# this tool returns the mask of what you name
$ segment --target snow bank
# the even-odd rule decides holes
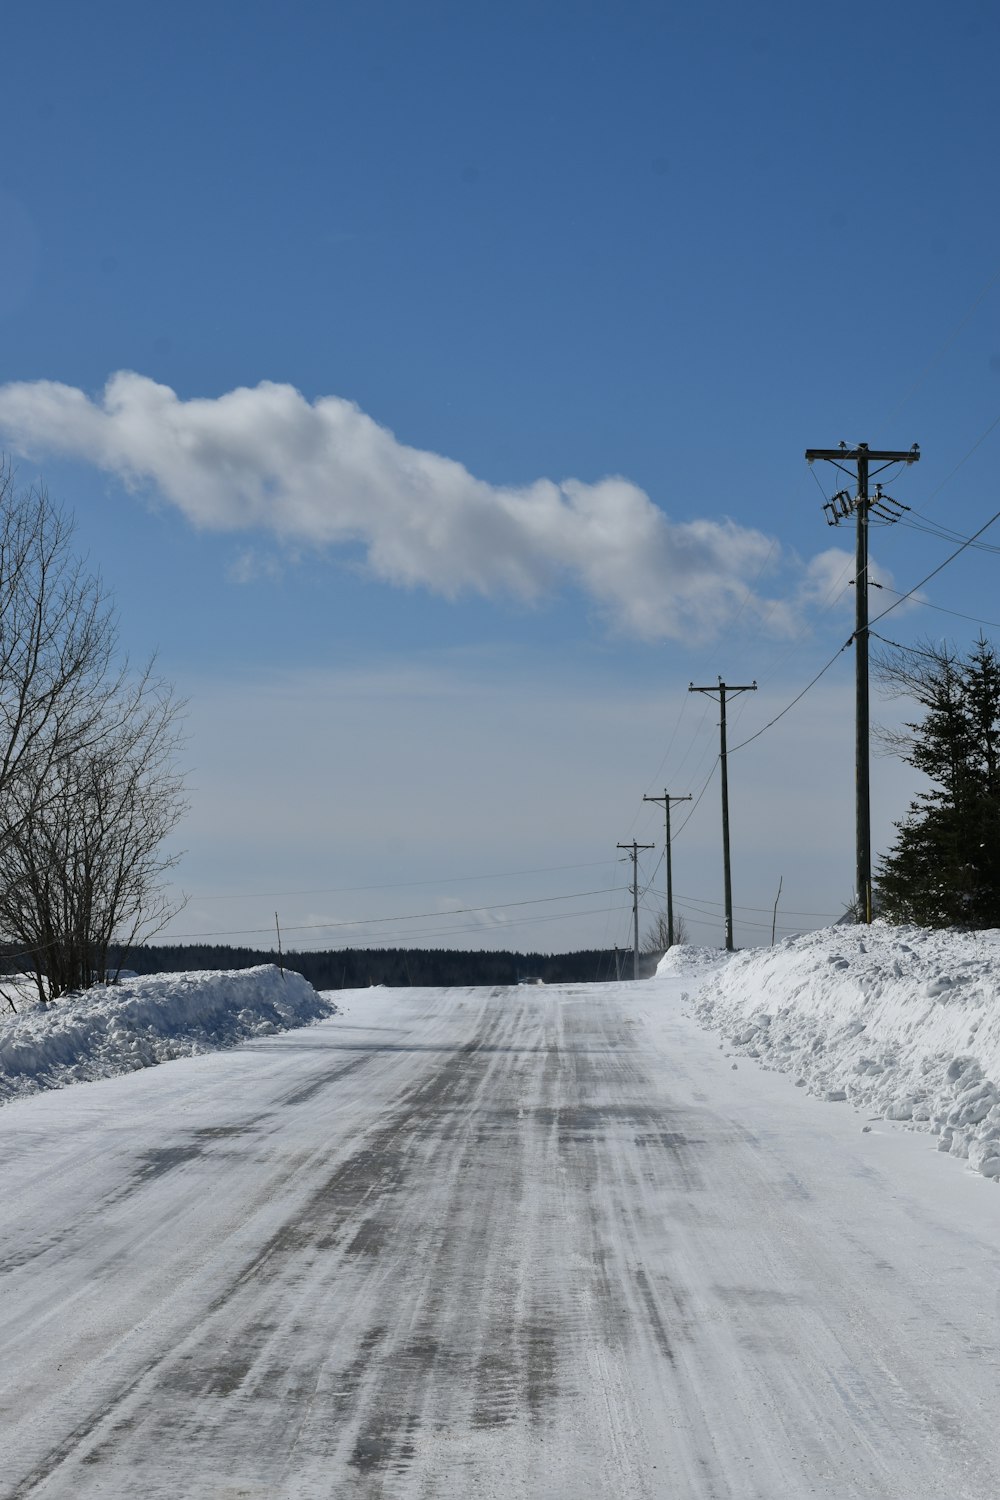
[[[791,938],[774,947],[743,951],[730,957],[713,971],[697,960],[690,967],[691,978],[704,981],[692,994],[695,1014],[705,1024],[720,1029],[739,1052],[794,1075],[796,1084],[831,1101],[846,1100],[869,1113],[937,1134],[939,1149],[964,1158],[983,1175],[1000,1179],[1000,931],[961,933],[875,925],[869,928],[835,927]],[[657,975],[683,974],[683,950],[668,970],[666,955]]]
[[[199,971],[128,978],[115,987],[98,987],[43,1008],[19,1000],[20,1013],[0,1016],[0,1102],[42,1090],[112,1076],[174,1059],[229,1047],[241,1041],[295,1027],[336,1013],[333,1002],[323,999],[301,975],[269,965],[234,971]]]

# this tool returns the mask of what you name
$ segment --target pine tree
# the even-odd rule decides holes
[[[931,789],[918,795],[897,827],[897,841],[882,860],[877,875],[879,912],[891,920],[929,926],[1000,927],[1000,662],[992,645],[981,637],[965,661],[933,643],[900,651],[897,656],[879,661],[876,669],[892,693],[913,697],[926,711],[921,722],[906,724],[904,733],[889,737],[900,757],[929,777]]]

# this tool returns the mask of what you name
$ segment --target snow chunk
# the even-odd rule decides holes
[[[674,944],[664,955],[657,965],[656,977],[673,977],[680,974],[705,975],[725,965],[731,955],[716,948],[706,948],[688,944]]]

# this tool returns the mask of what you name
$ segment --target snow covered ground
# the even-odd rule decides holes
[[[3,992],[12,995],[18,1011],[0,1015],[0,1103],[39,1091],[119,1075],[176,1058],[197,1055],[328,1017],[337,1011],[332,1001],[322,998],[301,975],[269,965],[244,970],[154,975],[126,979],[114,987],[100,987],[41,1008],[26,986],[4,983]]]
[[[937,1135],[938,1149],[962,1158],[984,1176],[1000,1180],[1000,932],[962,933],[875,925],[867,929],[836,926],[730,956],[717,949],[676,946],[659,965],[659,980],[682,981],[695,1019],[720,1032],[732,1054],[789,1073],[796,1084],[824,1100],[849,1103],[866,1116],[896,1121]],[[0,1103],[51,1088],[118,1075],[176,1058],[212,1051],[329,1017],[337,1011],[330,997],[318,995],[300,975],[265,966],[246,970],[137,977],[40,1009],[28,990],[13,990],[19,1013],[0,1014]]]
[[[880,1124],[864,1135],[855,1113],[811,1099],[783,1074],[733,1060],[681,1001],[696,985],[688,976],[633,984],[344,992],[331,1019],[163,1066],[13,1101],[1,1111],[0,1497],[22,1500],[578,1500],[979,1500],[1000,1493],[1000,1366],[997,1301],[1000,1194],[903,1128]]]
[[[791,938],[773,947],[747,950],[727,957],[717,951],[678,946],[662,959],[659,979],[691,978],[687,995],[698,1021],[721,1032],[735,1055],[756,1059],[764,1067],[789,1072],[797,1085],[831,1102],[848,1102],[868,1116],[901,1122],[938,1135],[938,1149],[968,1160],[970,1167],[987,1177],[1000,1179],[1000,931],[960,932],[891,927],[878,923],[869,928],[834,927]]]

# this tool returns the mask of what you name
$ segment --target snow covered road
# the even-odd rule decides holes
[[[344,1497],[768,1500],[977,1499],[1000,1491],[1000,1191],[918,1137],[882,1124],[866,1134],[849,1106],[821,1103],[742,1058],[736,1071],[715,1038],[681,1013],[682,979],[630,986],[352,992],[334,1019],[224,1052],[14,1102],[0,1113],[0,1496],[338,1500]]]

